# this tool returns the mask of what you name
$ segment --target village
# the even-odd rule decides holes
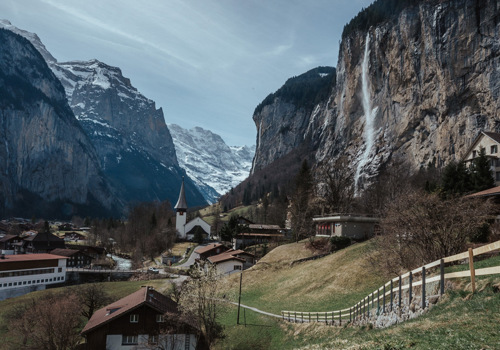
[[[76,226],[72,223],[56,221],[52,222],[15,218],[0,221],[0,301],[47,289],[55,289],[65,286],[83,286],[98,281],[114,281],[134,278],[143,281],[165,278],[180,288],[189,279],[201,279],[211,275],[226,279],[250,269],[272,249],[289,244],[295,240],[292,226],[255,223],[241,215],[231,217],[238,227],[231,241],[222,241],[219,232],[212,232],[212,226],[199,216],[187,220],[188,207],[183,183],[179,192],[179,198],[175,206],[175,224],[176,240],[183,248],[187,247],[181,255],[175,256],[166,252],[152,262],[132,270],[131,264],[123,264],[127,255],[117,256],[99,244],[89,245],[90,226]],[[146,349],[164,344],[173,349],[197,349],[210,347],[217,335],[205,333],[208,330],[185,318],[178,304],[173,299],[146,285],[118,300],[105,305],[96,304],[85,326],[81,330],[81,339],[74,344],[83,349],[124,349],[134,346]],[[325,240],[334,247],[329,250],[316,253],[309,257],[292,260],[291,265],[325,257],[356,242],[364,242],[380,234],[380,219],[371,215],[337,213],[313,216],[312,221],[315,228],[314,234],[305,240],[313,245]],[[498,146],[500,142],[500,135],[483,131],[464,156],[464,162],[471,162],[487,149],[492,169],[496,170],[498,163]],[[492,198],[497,202],[500,190],[499,186],[467,196],[471,198]],[[296,311],[283,313],[283,320],[305,322],[303,311],[299,318]],[[358,305],[355,309],[349,309],[349,320],[354,323],[355,317],[367,312]],[[346,322],[340,314],[331,313],[331,324]],[[313,318],[328,323],[328,315],[313,314]],[[421,313],[427,309],[425,295]],[[391,280],[391,306],[394,287]],[[217,290],[226,296],[229,290]],[[441,294],[444,293],[444,278],[442,280]],[[122,260],[122,265],[116,263],[115,259]],[[306,322],[311,322],[310,311]],[[384,285],[384,312],[386,306]],[[401,291],[399,291],[399,302],[401,305]]]

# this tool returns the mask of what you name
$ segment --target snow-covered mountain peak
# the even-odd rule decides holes
[[[168,126],[173,139],[179,164],[194,181],[207,200],[213,203],[217,200],[219,196],[227,192],[247,178],[250,170],[255,150],[255,146],[228,146],[219,135],[200,127],[195,127],[189,130],[184,129],[176,124],[169,124]]]
[[[37,35],[37,34],[33,33],[20,29],[15,26],[11,24],[11,22],[5,19],[0,19],[0,28],[8,30],[22,36],[30,41],[40,53],[43,57],[47,63],[53,63],[58,62],[50,53]]]

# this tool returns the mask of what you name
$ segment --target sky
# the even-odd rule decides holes
[[[255,107],[269,94],[280,88],[288,78],[299,75],[318,66],[336,66],[343,26],[363,8],[368,6],[372,0],[91,0],[0,0],[0,18],[9,20],[14,26],[37,34],[50,52],[59,62],[97,59],[109,65],[120,67],[124,76],[145,96],[156,102],[157,108],[162,107],[167,125],[174,123],[188,129],[199,126],[220,135],[229,146],[254,145],[256,140],[256,128],[252,118]]]

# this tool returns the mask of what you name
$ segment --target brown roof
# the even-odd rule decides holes
[[[245,255],[254,256],[254,254],[250,253],[240,249],[236,250],[230,249],[232,250],[230,250],[224,253],[228,253],[234,256],[239,255]]]
[[[465,196],[467,198],[475,197],[490,196],[500,195],[500,186],[498,186],[492,188],[475,193]]]
[[[225,247],[223,244],[219,243],[213,243],[215,244],[210,244],[207,246],[200,248],[195,251],[196,253],[200,254],[200,255],[210,251],[219,247]]]
[[[252,237],[284,237],[283,234],[279,234],[261,233],[241,233],[236,236],[242,236],[247,237],[245,236]]]
[[[80,252],[79,250],[69,249],[65,249],[57,248],[59,249],[55,249],[50,252],[52,254],[64,256],[69,257],[75,254]]]
[[[174,313],[178,313],[177,305],[174,301],[160,293],[149,287],[142,287],[141,289],[107,306],[96,311],[92,316],[81,332],[83,334],[88,332],[107,323],[128,312],[133,310],[142,305],[147,305],[162,313],[170,312]]]
[[[1,257],[0,259],[0,263],[3,262],[16,262],[25,261],[44,260],[65,259],[68,257],[51,254],[45,253],[41,253],[39,254],[23,254],[9,255],[5,255],[3,259]]]
[[[278,230],[282,229],[278,226],[280,225],[269,225],[255,224],[251,224],[247,226],[251,229],[255,229],[272,230]]]
[[[245,262],[245,260],[241,258],[234,256],[230,254],[222,253],[208,258],[208,260],[212,263],[217,263],[230,260],[235,260],[243,262]]]
[[[5,237],[0,238],[0,242],[6,242],[15,238],[20,237],[17,235],[12,235],[8,234],[4,236]]]

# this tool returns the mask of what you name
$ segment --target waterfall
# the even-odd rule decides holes
[[[364,56],[362,64],[362,73],[361,77],[362,81],[362,103],[365,119],[364,131],[363,135],[364,141],[364,147],[365,147],[358,164],[355,175],[355,195],[359,195],[359,181],[363,167],[368,163],[370,153],[373,147],[375,138],[374,121],[378,108],[376,107],[372,109],[369,88],[369,53],[370,55],[369,46],[370,37],[368,32],[367,34],[365,44]]]

